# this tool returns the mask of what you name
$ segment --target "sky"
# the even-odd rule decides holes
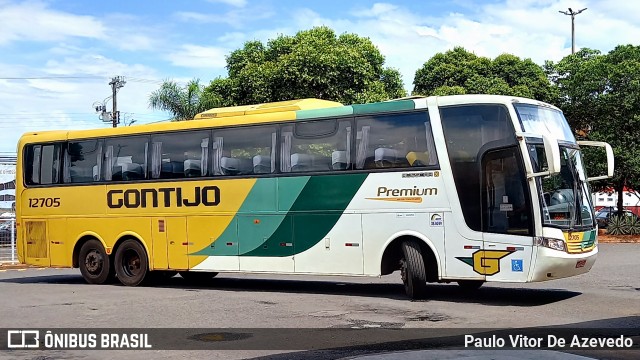
[[[170,115],[149,108],[148,99],[151,92],[158,89],[163,80],[173,80],[183,84],[195,78],[205,85],[217,77],[227,77],[225,56],[252,40],[266,42],[281,35],[294,35],[299,31],[323,25],[333,28],[337,34],[350,33],[370,38],[385,57],[385,66],[396,68],[401,72],[406,90],[412,91],[414,73],[435,54],[460,46],[478,55],[493,58],[503,53],[529,58],[541,65],[547,60],[557,61],[571,53],[571,18],[558,12],[588,8],[575,18],[577,48],[588,47],[606,53],[621,44],[640,45],[640,1],[622,0],[438,0],[388,1],[340,0],[191,0],[175,1],[135,0],[87,1],[83,0],[0,0],[0,154],[14,154],[20,134],[29,131],[110,127],[110,123],[101,121],[94,108],[104,103],[111,111],[111,78],[122,75],[126,82],[117,95],[117,107],[124,122],[138,124],[166,120]]]

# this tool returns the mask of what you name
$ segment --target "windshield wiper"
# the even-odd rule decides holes
[[[582,186],[579,174],[575,165],[574,157],[578,154],[574,151],[569,158],[567,165],[572,175],[573,179],[574,206],[573,212],[574,213],[570,214],[572,219],[570,227],[573,230],[578,222],[582,227]]]

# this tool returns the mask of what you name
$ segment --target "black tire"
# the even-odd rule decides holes
[[[127,239],[118,248],[115,255],[115,271],[118,279],[123,285],[130,286],[137,286],[143,282],[148,273],[148,257],[144,248],[141,243],[132,239]]]
[[[102,284],[113,278],[114,271],[108,255],[107,254],[101,242],[95,239],[91,239],[84,243],[81,248],[78,257],[78,264],[82,275],[86,282],[90,284]]]
[[[206,282],[210,280],[219,274],[216,272],[205,272],[185,271],[178,272],[182,278],[186,281],[190,283],[201,283]]]
[[[486,281],[480,280],[459,280],[457,282],[461,289],[465,291],[475,291],[479,289],[484,283]]]
[[[401,245],[403,256],[401,259],[401,276],[405,289],[406,294],[413,300],[425,298],[427,292],[425,263],[420,248],[420,246],[417,240],[412,239],[403,241]]]

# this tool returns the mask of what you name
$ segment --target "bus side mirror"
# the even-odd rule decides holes
[[[561,166],[560,157],[560,151],[559,146],[557,140],[554,139],[543,133],[543,140],[548,167],[549,176],[550,175],[556,174],[560,173]]]
[[[614,156],[613,151],[611,147],[608,143],[604,142],[590,141],[578,141],[579,146],[583,146],[602,147],[605,149],[607,158],[607,175],[598,176],[592,177],[587,178],[587,182],[592,181],[610,178],[613,177],[614,169]]]
[[[537,177],[554,175],[560,173],[561,166],[560,153],[560,149],[557,140],[545,134],[542,135],[543,144],[547,166],[547,171],[535,172],[534,171],[530,158],[525,157],[525,165],[526,175],[528,179]],[[533,138],[538,137],[541,135],[522,132],[516,132],[517,138],[520,142],[521,149],[525,155],[529,150],[526,141],[527,137]]]

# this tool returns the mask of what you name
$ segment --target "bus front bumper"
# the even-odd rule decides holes
[[[572,254],[547,248],[538,245],[537,250],[536,262],[529,282],[535,282],[544,281],[574,276],[589,272],[594,264],[597,257],[598,249],[597,245],[593,250],[586,253]]]

